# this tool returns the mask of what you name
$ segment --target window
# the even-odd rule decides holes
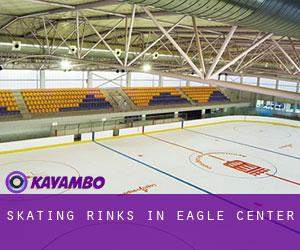
[[[0,72],[0,89],[18,89],[33,88],[37,88],[37,87],[39,83],[39,76],[38,71],[30,70],[3,70],[1,71]]]
[[[45,73],[46,82],[45,83],[45,87],[48,88],[79,88],[86,87],[85,82],[86,76],[86,72],[80,71],[72,71],[68,72],[60,71],[53,71],[47,70]]]
[[[125,87],[126,85],[127,77],[127,73],[125,72],[119,72],[119,73],[112,71],[97,71],[92,73],[93,79],[93,87],[109,88],[112,87]]]
[[[199,86],[209,86],[209,84],[202,83],[196,82],[191,82],[190,84],[191,88],[193,85],[194,87]]]
[[[287,91],[296,92],[297,86],[297,82],[283,81],[279,81],[279,87],[278,89]]]
[[[262,87],[275,89],[276,87],[276,80],[272,79],[262,78],[260,78],[260,85],[258,86]]]
[[[229,75],[228,74],[227,81],[231,82],[240,83],[241,81],[241,77],[240,76],[236,76]]]
[[[159,77],[158,75],[154,75],[145,73],[132,73],[131,82],[131,86],[134,87],[155,87],[159,86]]]
[[[258,78],[256,77],[252,77],[246,76],[244,77],[243,78],[243,84],[255,86],[257,86],[257,82]]]
[[[184,80],[173,78],[167,77],[163,77],[163,86],[168,87],[181,87],[186,86],[186,81]]]

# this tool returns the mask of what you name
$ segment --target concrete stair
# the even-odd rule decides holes
[[[198,103],[195,102],[186,95],[180,88],[175,88],[180,92],[181,96],[181,97],[186,98],[192,105],[196,105]]]
[[[18,90],[14,90],[13,93],[14,96],[18,107],[19,107],[20,111],[21,114],[24,119],[28,119],[32,118],[31,114],[30,113],[28,110],[23,98],[23,97],[20,91]]]
[[[113,106],[114,107],[116,106],[118,111],[122,111],[122,112],[126,111],[137,110],[137,108],[131,100],[123,91],[121,88],[113,88],[111,89],[107,89],[103,91],[103,89],[101,90],[105,95],[104,91],[105,91],[109,100]]]
[[[101,89],[101,91],[104,95],[107,100],[108,101],[109,101],[112,106],[115,112],[116,111],[121,111],[119,106],[117,102],[112,98],[111,94],[111,90],[109,89]]]

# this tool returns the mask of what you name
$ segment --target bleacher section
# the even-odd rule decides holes
[[[144,107],[160,105],[173,105],[188,104],[189,102],[187,99],[181,96],[181,92],[175,88],[169,87],[133,87],[129,88],[123,88],[123,90],[130,98],[136,106],[140,107]]]
[[[100,89],[74,88],[72,89],[30,89],[20,90],[19,94],[26,111],[33,115],[36,114],[64,113],[80,111],[89,111],[102,110],[105,112],[118,111],[118,105],[123,105],[122,101],[114,108],[108,100],[110,100],[110,95]],[[170,106],[191,105],[191,101],[198,103],[222,102],[230,100],[220,91],[213,87],[184,87],[180,88],[170,87],[133,87],[120,89],[124,96],[127,95],[137,107],[141,108],[152,107]],[[0,117],[11,117],[24,115],[25,113],[22,106],[18,107],[19,103],[15,92],[8,90],[0,90]],[[135,107],[131,107],[133,110]]]
[[[12,92],[7,90],[0,90],[0,117],[9,116],[16,116],[20,115],[20,112],[18,107],[17,106],[16,101],[14,97]]]
[[[217,89],[213,87],[182,87],[181,90],[193,101],[199,103],[216,102],[220,102],[229,101],[229,100],[222,92]]]
[[[112,108],[111,104],[106,100],[102,92],[98,89],[33,89],[29,90],[23,90],[22,95],[30,113],[55,113],[59,112],[82,111],[93,110],[108,109]]]

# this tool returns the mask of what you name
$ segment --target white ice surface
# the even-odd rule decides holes
[[[106,180],[105,187],[99,191],[91,190],[87,192],[98,193],[114,193],[119,194],[148,185],[155,185],[149,189],[147,193],[203,193],[207,192],[223,194],[232,193],[300,193],[300,169],[300,129],[275,125],[252,123],[230,123],[151,134],[150,137],[145,135],[102,141],[95,143],[89,143],[9,154],[0,155],[0,174],[2,181],[11,171],[20,170],[30,176],[39,175],[81,175],[104,176]],[[225,161],[240,160],[271,170],[269,173],[284,179],[284,180],[265,175],[256,177],[228,167],[224,166]],[[212,169],[207,169],[194,160],[202,153],[206,154],[200,159]],[[0,193],[7,193],[5,186],[1,184]],[[79,193],[84,191],[72,190],[68,193]],[[50,193],[58,193],[61,191],[50,191]],[[111,149],[105,148],[99,144],[105,145]],[[33,192],[27,189],[27,193]],[[144,193],[142,190],[136,193]],[[224,161],[218,159],[223,157]]]

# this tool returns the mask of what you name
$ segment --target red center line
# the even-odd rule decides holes
[[[269,176],[280,180],[285,181],[289,183],[294,184],[300,186],[300,183],[298,182],[297,182],[287,179],[274,175],[266,173],[265,174]]]
[[[180,145],[181,144],[172,143],[174,142],[167,141],[163,139],[156,137],[145,134],[144,135],[153,139],[161,141],[165,143],[173,145],[179,147],[192,151],[198,153],[202,155],[204,155],[204,153],[195,149]],[[225,159],[222,159],[222,158],[211,155],[208,154],[207,156],[223,161],[225,161]]]

